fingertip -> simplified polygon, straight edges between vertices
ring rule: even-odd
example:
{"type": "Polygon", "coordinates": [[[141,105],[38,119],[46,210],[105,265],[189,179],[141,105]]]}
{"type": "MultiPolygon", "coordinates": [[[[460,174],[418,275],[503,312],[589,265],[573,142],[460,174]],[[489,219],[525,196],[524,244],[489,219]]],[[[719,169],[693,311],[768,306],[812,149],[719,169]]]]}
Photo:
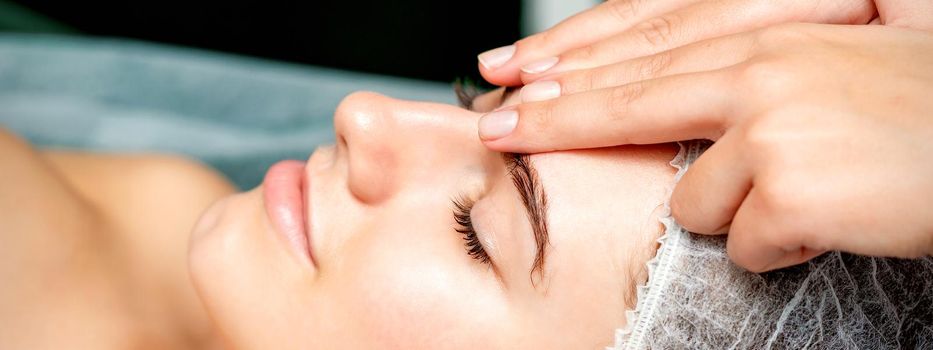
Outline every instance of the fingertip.
{"type": "Polygon", "coordinates": [[[733,262],[751,272],[757,273],[761,273],[794,266],[804,263],[827,252],[826,250],[822,250],[812,249],[802,246],[792,249],[771,246],[767,246],[759,242],[759,245],[754,247],[738,247],[741,245],[732,242],[736,241],[730,237],[727,247],[728,253],[733,262]]]}
{"type": "Polygon", "coordinates": [[[513,86],[521,84],[518,67],[521,63],[517,61],[517,47],[513,44],[485,51],[477,55],[478,67],[480,74],[490,83],[501,86],[513,86]]]}
{"type": "Polygon", "coordinates": [[[491,151],[502,153],[512,153],[527,154],[544,153],[557,151],[561,150],[559,149],[545,145],[530,144],[507,137],[507,138],[495,140],[482,140],[483,144],[491,151]]]}
{"type": "Polygon", "coordinates": [[[786,259],[784,250],[771,247],[757,246],[759,247],[743,246],[734,235],[730,235],[727,242],[727,254],[734,263],[750,272],[757,273],[766,272],[780,267],[782,261],[786,259]]]}
{"type": "Polygon", "coordinates": [[[508,45],[488,50],[477,55],[477,59],[480,65],[488,69],[495,70],[507,64],[515,55],[516,49],[516,45],[508,45]]]}
{"type": "Polygon", "coordinates": [[[514,52],[508,59],[503,59],[498,57],[495,51],[504,48],[498,48],[486,52],[477,56],[478,62],[477,67],[482,77],[489,83],[500,86],[520,86],[544,78],[550,77],[565,70],[561,67],[554,67],[558,62],[559,58],[555,56],[543,58],[536,58],[535,52],[529,53],[524,55],[518,52],[514,52]]]}
{"type": "Polygon", "coordinates": [[[782,247],[786,244],[782,239],[780,232],[774,229],[767,217],[763,217],[754,213],[748,213],[747,200],[743,207],[744,211],[740,211],[733,219],[732,230],[728,233],[727,248],[728,257],[737,265],[751,272],[760,273],[776,268],[786,257],[787,251],[782,247]]]}
{"type": "Polygon", "coordinates": [[[672,192],[670,201],[671,215],[678,224],[686,230],[693,233],[707,235],[719,235],[727,233],[728,229],[730,223],[720,224],[716,227],[704,226],[703,220],[696,220],[697,217],[704,215],[701,207],[702,203],[697,203],[697,200],[693,199],[696,195],[689,190],[689,183],[681,179],[672,192]]]}
{"type": "Polygon", "coordinates": [[[508,148],[508,144],[500,140],[488,140],[482,139],[482,136],[480,136],[481,141],[485,147],[492,151],[503,153],[511,152],[513,151],[508,148]]]}
{"type": "Polygon", "coordinates": [[[519,70],[513,67],[505,66],[495,69],[490,69],[486,67],[481,63],[476,64],[481,76],[488,82],[494,85],[501,86],[518,86],[523,84],[519,75],[519,70]]]}
{"type": "Polygon", "coordinates": [[[520,99],[522,103],[531,102],[539,102],[553,99],[561,96],[561,86],[559,82],[555,81],[538,81],[533,83],[526,85],[520,89],[519,93],[520,99]]]}
{"type": "Polygon", "coordinates": [[[530,62],[521,66],[520,69],[523,73],[534,75],[544,74],[554,67],[559,61],[559,56],[550,56],[530,62]]]}
{"type": "Polygon", "coordinates": [[[478,120],[478,132],[481,140],[486,141],[495,141],[507,137],[516,129],[518,122],[518,112],[513,109],[496,110],[483,116],[478,120]]]}
{"type": "Polygon", "coordinates": [[[772,262],[764,264],[763,267],[756,269],[749,269],[750,272],[761,273],[780,269],[795,266],[806,262],[823,253],[824,252],[815,252],[802,247],[796,252],[783,252],[783,254],[772,262]]]}

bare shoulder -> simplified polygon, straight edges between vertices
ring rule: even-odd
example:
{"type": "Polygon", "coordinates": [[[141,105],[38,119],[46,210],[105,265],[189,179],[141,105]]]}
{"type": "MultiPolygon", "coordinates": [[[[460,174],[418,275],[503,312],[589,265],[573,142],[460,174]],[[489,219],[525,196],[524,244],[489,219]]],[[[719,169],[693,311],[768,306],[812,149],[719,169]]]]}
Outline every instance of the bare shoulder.
{"type": "Polygon", "coordinates": [[[223,175],[208,166],[193,159],[176,155],[154,154],[111,154],[64,150],[46,150],[42,154],[81,195],[106,212],[114,212],[119,213],[133,208],[155,210],[159,212],[193,212],[195,216],[200,213],[200,207],[209,204],[218,198],[232,193],[235,189],[223,175]]]}
{"type": "Polygon", "coordinates": [[[108,283],[98,283],[96,271],[107,262],[92,253],[102,250],[95,237],[105,235],[103,220],[93,206],[82,199],[41,155],[24,140],[0,127],[0,229],[0,280],[4,280],[4,288],[0,288],[0,348],[22,348],[53,347],[60,344],[51,337],[36,336],[52,329],[50,324],[87,324],[79,333],[63,326],[59,335],[74,344],[85,345],[80,335],[100,329],[98,321],[103,316],[82,317],[92,312],[116,318],[118,313],[112,312],[111,303],[100,303],[94,311],[66,301],[74,298],[63,298],[59,291],[65,290],[85,292],[89,295],[102,295],[101,291],[108,283]],[[80,280],[76,276],[88,277],[80,280]]]}
{"type": "Polygon", "coordinates": [[[67,150],[37,150],[26,141],[0,126],[0,186],[7,185],[20,188],[30,187],[32,191],[52,192],[64,190],[84,197],[98,205],[113,199],[123,199],[141,194],[163,195],[178,195],[198,197],[215,197],[229,194],[235,190],[231,183],[214,169],[193,159],[177,155],[153,154],[114,154],[67,150]],[[41,191],[46,187],[50,191],[41,191]]]}
{"type": "Polygon", "coordinates": [[[43,160],[40,153],[30,146],[26,141],[0,126],[0,193],[5,194],[0,197],[0,231],[9,234],[26,231],[43,223],[50,213],[54,213],[58,222],[75,227],[89,227],[95,224],[94,212],[62,179],[51,165],[43,160]]]}
{"type": "Polygon", "coordinates": [[[0,288],[0,348],[55,348],[52,343],[65,342],[79,348],[126,348],[127,342],[173,344],[168,348],[178,348],[187,341],[209,337],[208,321],[188,281],[186,267],[187,238],[191,228],[203,210],[216,200],[234,191],[234,187],[219,173],[207,166],[185,157],[148,154],[123,155],[61,150],[40,150],[0,126],[0,209],[0,278],[11,288],[0,288]],[[147,329],[128,320],[149,319],[176,329],[174,333],[164,333],[167,328],[147,329]],[[64,297],[61,293],[100,296],[100,302],[91,303],[79,298],[64,297]],[[55,331],[58,337],[44,338],[33,335],[46,333],[56,324],[72,325],[55,331]],[[139,334],[172,334],[156,340],[139,334]]]}
{"type": "Polygon", "coordinates": [[[84,217],[97,215],[111,216],[143,211],[158,212],[190,221],[197,217],[202,209],[217,199],[236,191],[231,183],[215,170],[195,160],[181,156],[152,154],[111,154],[64,150],[38,150],[12,132],[0,127],[0,188],[5,195],[0,197],[0,208],[3,212],[24,214],[61,213],[84,217]]]}
{"type": "MultiPolygon", "coordinates": [[[[213,337],[209,321],[188,279],[187,264],[187,245],[190,233],[202,213],[214,202],[236,191],[235,187],[219,172],[195,160],[181,156],[150,154],[102,154],[68,151],[44,151],[44,157],[60,171],[70,184],[102,213],[125,251],[128,283],[134,290],[133,295],[143,302],[135,307],[147,314],[147,318],[157,319],[175,329],[176,339],[161,339],[175,345],[168,348],[189,347],[186,342],[195,341],[193,348],[202,348],[213,337]],[[155,309],[149,305],[161,305],[155,309]]],[[[143,343],[153,343],[150,338],[143,343]]]]}
{"type": "MultiPolygon", "coordinates": [[[[172,257],[174,263],[184,263],[188,236],[201,214],[212,204],[219,199],[235,192],[235,188],[217,171],[195,160],[180,156],[156,154],[108,154],[61,150],[45,150],[42,155],[82,197],[101,213],[118,239],[138,257],[148,256],[153,258],[140,263],[165,263],[161,258],[172,257]]],[[[179,271],[185,278],[187,272],[179,271]]]]}

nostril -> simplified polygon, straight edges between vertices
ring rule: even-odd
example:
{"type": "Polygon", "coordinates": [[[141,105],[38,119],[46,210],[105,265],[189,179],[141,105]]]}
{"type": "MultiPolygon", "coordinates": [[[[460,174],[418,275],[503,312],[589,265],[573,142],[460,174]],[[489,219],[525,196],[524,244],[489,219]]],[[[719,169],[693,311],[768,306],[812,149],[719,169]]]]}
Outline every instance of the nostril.
{"type": "Polygon", "coordinates": [[[389,148],[369,149],[364,152],[354,146],[349,155],[348,183],[350,191],[358,201],[368,204],[377,204],[389,198],[394,191],[396,185],[395,178],[397,167],[395,156],[389,148]]]}
{"type": "Polygon", "coordinates": [[[343,154],[348,155],[348,150],[349,150],[346,138],[341,134],[337,134],[337,137],[335,151],[335,159],[343,154]]]}
{"type": "Polygon", "coordinates": [[[373,204],[385,200],[393,190],[396,158],[393,140],[397,131],[394,111],[388,108],[393,100],[374,93],[359,92],[347,96],[338,107],[335,117],[335,127],[338,149],[342,152],[341,157],[348,162],[348,187],[353,196],[362,203],[373,204]]]}

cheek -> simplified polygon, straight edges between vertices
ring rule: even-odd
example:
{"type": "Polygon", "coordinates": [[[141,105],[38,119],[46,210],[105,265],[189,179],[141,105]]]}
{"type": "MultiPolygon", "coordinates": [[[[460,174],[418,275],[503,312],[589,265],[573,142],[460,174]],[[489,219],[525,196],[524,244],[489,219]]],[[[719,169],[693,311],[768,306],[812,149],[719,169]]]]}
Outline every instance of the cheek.
{"type": "Polygon", "coordinates": [[[416,238],[410,230],[406,230],[402,237],[387,240],[393,233],[371,235],[373,239],[346,247],[359,255],[346,263],[346,271],[341,271],[345,280],[341,287],[345,292],[340,294],[341,303],[346,305],[359,323],[365,338],[373,340],[381,348],[412,349],[458,348],[488,348],[494,333],[503,332],[506,319],[502,295],[484,276],[485,268],[476,269],[457,255],[458,249],[442,239],[416,238]]]}

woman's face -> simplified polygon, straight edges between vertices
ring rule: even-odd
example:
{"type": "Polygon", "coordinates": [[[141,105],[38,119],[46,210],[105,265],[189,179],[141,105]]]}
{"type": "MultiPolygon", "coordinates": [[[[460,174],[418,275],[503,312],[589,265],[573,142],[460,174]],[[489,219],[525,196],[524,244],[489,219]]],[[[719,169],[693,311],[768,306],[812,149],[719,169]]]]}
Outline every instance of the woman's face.
{"type": "Polygon", "coordinates": [[[479,113],[447,105],[396,100],[371,93],[356,93],[343,100],[335,115],[336,146],[318,148],[299,172],[305,179],[298,204],[306,221],[307,249],[297,249],[274,209],[266,210],[270,184],[220,201],[204,214],[193,235],[189,261],[195,285],[224,338],[234,347],[262,349],[351,348],[435,349],[597,348],[611,344],[614,329],[624,325],[624,311],[634,305],[634,283],[643,278],[644,263],[652,256],[659,229],[657,217],[675,172],[667,164],[677,150],[672,146],[630,147],[540,154],[523,157],[490,152],[479,141],[476,128],[479,113]]]}

